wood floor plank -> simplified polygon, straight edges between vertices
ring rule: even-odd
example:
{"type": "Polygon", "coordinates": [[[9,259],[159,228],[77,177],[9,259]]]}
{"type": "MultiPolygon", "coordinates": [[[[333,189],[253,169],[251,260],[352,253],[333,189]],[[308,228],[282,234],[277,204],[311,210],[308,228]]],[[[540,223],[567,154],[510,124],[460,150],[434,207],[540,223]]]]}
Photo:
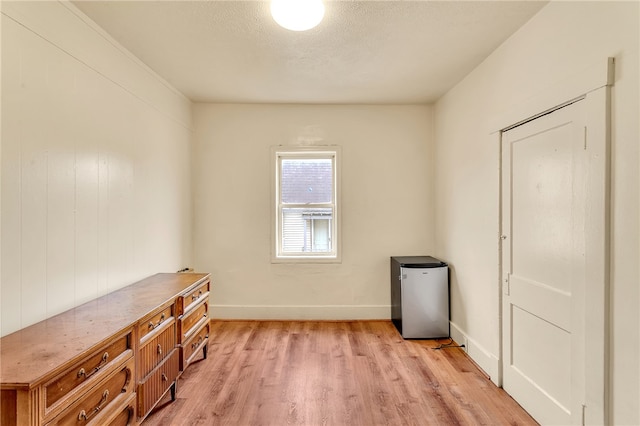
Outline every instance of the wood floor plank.
{"type": "Polygon", "coordinates": [[[143,426],[190,425],[306,425],[348,426],[395,425],[534,425],[538,424],[508,395],[494,385],[459,348],[434,350],[443,341],[403,340],[390,321],[354,321],[332,322],[296,321],[212,321],[210,330],[208,359],[192,363],[179,380],[177,400],[172,402],[166,397],[145,421],[143,426]]]}

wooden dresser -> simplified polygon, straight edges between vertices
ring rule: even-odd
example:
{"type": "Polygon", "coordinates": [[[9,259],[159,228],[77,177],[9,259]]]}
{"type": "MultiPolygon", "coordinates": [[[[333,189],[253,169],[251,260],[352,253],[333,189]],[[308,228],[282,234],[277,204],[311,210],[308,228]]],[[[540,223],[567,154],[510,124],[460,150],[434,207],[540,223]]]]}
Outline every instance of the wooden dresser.
{"type": "Polygon", "coordinates": [[[179,296],[177,300],[178,330],[179,362],[181,373],[198,355],[201,349],[205,359],[207,356],[207,348],[210,323],[208,315],[210,280],[205,280],[191,290],[179,296]]]}
{"type": "Polygon", "coordinates": [[[168,391],[175,400],[177,377],[201,351],[206,359],[209,327],[208,314],[210,279],[208,274],[180,273],[176,274],[158,274],[6,336],[0,340],[1,425],[134,425],[140,423],[168,391]]]}

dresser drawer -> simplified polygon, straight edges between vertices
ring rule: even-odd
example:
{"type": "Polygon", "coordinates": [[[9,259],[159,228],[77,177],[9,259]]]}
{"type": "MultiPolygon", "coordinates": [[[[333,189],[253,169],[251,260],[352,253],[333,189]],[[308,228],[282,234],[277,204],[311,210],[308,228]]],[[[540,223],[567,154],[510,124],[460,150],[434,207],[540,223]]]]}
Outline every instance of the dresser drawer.
{"type": "Polygon", "coordinates": [[[112,416],[105,424],[109,426],[132,426],[136,424],[136,395],[134,392],[125,403],[122,408],[116,410],[115,416],[112,416]]]}
{"type": "Polygon", "coordinates": [[[117,405],[128,398],[134,392],[135,384],[133,373],[135,361],[131,357],[127,362],[108,375],[104,380],[89,390],[80,398],[69,406],[51,422],[47,425],[71,425],[76,426],[92,424],[102,424],[100,419],[105,417],[110,410],[117,408],[117,405]],[[99,416],[98,413],[106,413],[99,416]]]}
{"type": "Polygon", "coordinates": [[[178,331],[180,334],[179,338],[182,343],[191,336],[196,330],[194,327],[203,319],[208,317],[208,300],[202,300],[199,305],[189,311],[179,320],[178,331]]]}
{"type": "Polygon", "coordinates": [[[204,324],[201,325],[199,330],[190,337],[181,347],[182,352],[181,361],[181,370],[183,371],[196,357],[201,349],[203,350],[203,356],[206,358],[208,340],[210,323],[208,319],[205,319],[204,324]]]}
{"type": "Polygon", "coordinates": [[[210,280],[205,281],[193,289],[189,291],[183,295],[179,296],[178,301],[178,311],[176,315],[178,316],[182,315],[187,312],[204,299],[208,299],[209,295],[210,287],[210,280]]]}
{"type": "Polygon", "coordinates": [[[126,359],[133,356],[132,345],[132,331],[129,332],[113,340],[75,364],[44,386],[44,393],[45,413],[48,413],[60,401],[64,401],[69,394],[76,389],[86,384],[89,386],[102,378],[112,365],[117,365],[126,359]]]}
{"type": "Polygon", "coordinates": [[[175,385],[178,374],[179,367],[178,350],[174,349],[164,361],[143,381],[138,386],[138,417],[145,417],[148,413],[171,386],[175,385]]]}
{"type": "Polygon", "coordinates": [[[172,316],[169,320],[164,322],[161,327],[146,336],[145,341],[139,348],[139,365],[138,376],[141,380],[148,375],[165,357],[167,357],[176,346],[176,331],[175,320],[172,316]]]}
{"type": "Polygon", "coordinates": [[[146,317],[140,321],[138,328],[138,338],[142,341],[148,334],[152,332],[174,316],[174,305],[170,305],[158,311],[152,315],[146,317]]]}

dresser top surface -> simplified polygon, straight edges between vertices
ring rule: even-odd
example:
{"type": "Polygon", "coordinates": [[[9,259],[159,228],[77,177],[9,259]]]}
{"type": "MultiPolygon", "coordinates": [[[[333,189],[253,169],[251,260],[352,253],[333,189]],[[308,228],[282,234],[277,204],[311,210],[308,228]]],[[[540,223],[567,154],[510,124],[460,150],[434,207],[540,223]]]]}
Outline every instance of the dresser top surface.
{"type": "Polygon", "coordinates": [[[136,322],[152,312],[158,307],[169,304],[180,294],[206,280],[210,274],[200,273],[160,273],[147,278],[42,321],[0,338],[0,381],[3,386],[20,387],[32,387],[54,370],[59,368],[72,359],[88,353],[93,347],[133,326],[136,322]]]}

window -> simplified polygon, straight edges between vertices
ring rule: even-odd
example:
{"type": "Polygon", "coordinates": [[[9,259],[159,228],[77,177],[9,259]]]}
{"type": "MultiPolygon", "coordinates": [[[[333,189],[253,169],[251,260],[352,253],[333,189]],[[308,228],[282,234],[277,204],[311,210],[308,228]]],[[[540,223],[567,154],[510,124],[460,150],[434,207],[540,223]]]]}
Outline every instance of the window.
{"type": "Polygon", "coordinates": [[[275,169],[275,221],[274,244],[275,252],[274,261],[339,261],[338,252],[338,183],[337,162],[338,152],[337,148],[289,148],[279,147],[274,149],[275,169]]]}

